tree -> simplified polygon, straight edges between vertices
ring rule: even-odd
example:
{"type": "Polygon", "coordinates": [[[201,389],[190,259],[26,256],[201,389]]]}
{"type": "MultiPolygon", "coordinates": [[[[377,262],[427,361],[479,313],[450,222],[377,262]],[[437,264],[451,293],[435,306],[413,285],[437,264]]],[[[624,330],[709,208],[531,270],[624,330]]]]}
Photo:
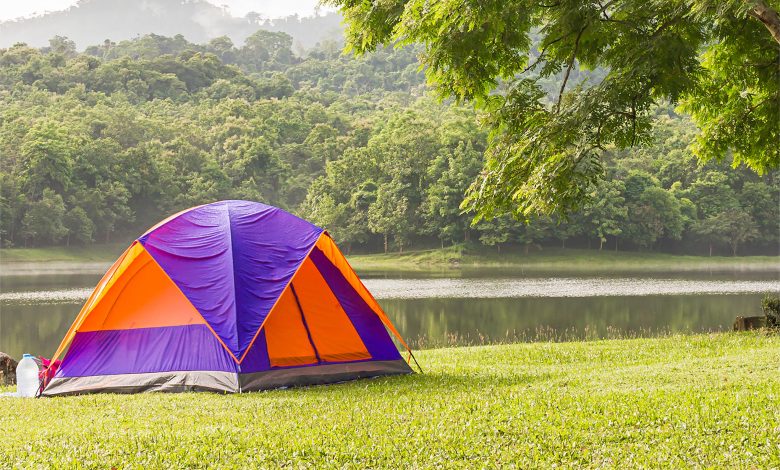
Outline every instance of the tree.
{"type": "Polygon", "coordinates": [[[626,236],[640,247],[652,247],[658,239],[665,237],[671,239],[679,239],[682,235],[685,220],[680,209],[680,202],[669,192],[656,186],[650,186],[643,191],[638,201],[628,206],[628,223],[626,229],[626,236]]]}
{"type": "Polygon", "coordinates": [[[561,242],[561,248],[566,248],[566,241],[570,238],[579,234],[582,227],[582,213],[575,213],[569,215],[564,219],[557,217],[552,218],[553,223],[550,228],[550,232],[552,236],[561,242]]]}
{"type": "Polygon", "coordinates": [[[19,178],[13,174],[0,171],[0,245],[7,247],[13,246],[15,240],[18,234],[18,228],[19,228],[26,204],[26,197],[22,193],[20,187],[19,178]]]}
{"type": "MultiPolygon", "coordinates": [[[[661,100],[652,110],[654,143],[624,150],[611,146],[600,153],[605,182],[588,187],[587,200],[579,211],[551,217],[521,214],[523,222],[502,216],[470,226],[474,217],[460,206],[465,191],[482,170],[489,138],[474,107],[450,101],[438,102],[427,94],[416,56],[425,51],[422,45],[396,49],[387,47],[358,58],[339,55],[340,45],[323,45],[304,57],[292,58],[289,64],[274,62],[270,55],[260,71],[225,39],[197,45],[182,38],[151,35],[116,44],[108,42],[84,54],[71,55],[19,45],[0,50],[0,234],[2,246],[95,243],[138,234],[165,216],[187,207],[226,198],[252,199],[275,205],[326,226],[344,249],[377,249],[384,234],[390,250],[475,239],[503,251],[506,245],[531,247],[575,243],[619,237],[624,245],[683,251],[704,243],[707,236],[678,228],[734,210],[748,212],[759,229],[757,238],[737,243],[739,253],[749,241],[753,253],[777,254],[780,171],[760,176],[745,167],[730,169],[731,162],[711,160],[701,164],[688,148],[697,130],[689,117],[661,100]],[[56,212],[51,231],[42,220],[40,206],[47,188],[65,201],[61,222],[68,234],[60,237],[56,212]]],[[[546,78],[533,73],[547,100],[557,98],[564,69],[546,78]]],[[[573,65],[569,82],[600,83],[609,71],[604,67],[587,72],[573,65]]],[[[714,249],[729,245],[723,223],[717,222],[714,249]]],[[[511,80],[500,83],[493,94],[500,98],[512,90],[511,80]]],[[[542,192],[554,187],[543,176],[535,182],[542,192]]],[[[529,39],[538,43],[543,34],[534,30],[529,39]]]]}
{"type": "Polygon", "coordinates": [[[56,35],[49,40],[50,48],[51,52],[57,54],[67,57],[74,57],[77,53],[76,46],[75,42],[63,36],[56,35]]]}
{"type": "Polygon", "coordinates": [[[64,126],[49,119],[35,124],[28,132],[21,149],[21,155],[24,162],[24,177],[27,193],[34,198],[40,197],[44,188],[52,188],[60,192],[65,192],[70,182],[73,149],[64,126]]]}
{"type": "Polygon", "coordinates": [[[423,210],[425,214],[427,230],[439,238],[443,247],[444,241],[464,240],[468,237],[469,225],[468,218],[464,216],[459,207],[468,186],[477,174],[481,160],[481,155],[473,149],[471,142],[465,144],[461,141],[453,152],[437,157],[429,168],[429,177],[432,182],[425,191],[425,199],[423,203],[423,210]]]}
{"type": "Polygon", "coordinates": [[[62,197],[51,189],[48,188],[43,190],[41,199],[30,203],[22,221],[22,235],[26,242],[30,241],[33,243],[40,242],[57,243],[69,232],[63,223],[63,218],[65,214],[65,206],[62,197]]]}
{"type": "Polygon", "coordinates": [[[624,204],[625,200],[622,195],[625,190],[625,186],[621,180],[605,182],[597,188],[590,202],[584,210],[585,223],[588,228],[588,235],[596,237],[599,241],[599,251],[603,249],[603,245],[607,240],[606,236],[612,236],[616,238],[622,233],[622,229],[628,214],[624,204]]]}
{"type": "Polygon", "coordinates": [[[498,252],[501,253],[501,245],[510,241],[516,235],[517,229],[517,222],[506,216],[502,216],[479,222],[476,227],[480,233],[479,241],[486,246],[495,246],[498,252]]]}
{"type": "Polygon", "coordinates": [[[384,243],[384,252],[388,253],[388,236],[392,236],[399,247],[399,253],[403,251],[404,242],[409,238],[409,231],[408,200],[403,194],[405,189],[395,182],[378,187],[376,202],[368,209],[368,226],[375,233],[383,235],[384,243]]]}
{"type": "Polygon", "coordinates": [[[700,217],[704,218],[738,208],[739,204],[736,193],[729,183],[728,179],[726,174],[714,171],[709,171],[703,177],[697,178],[683,194],[692,200],[696,202],[700,217]]]}
{"type": "Polygon", "coordinates": [[[518,226],[517,235],[517,241],[523,245],[523,250],[524,254],[528,255],[531,247],[545,238],[549,236],[552,225],[551,219],[547,217],[533,217],[518,226]]]}
{"type": "Polygon", "coordinates": [[[739,246],[748,241],[755,239],[758,235],[757,226],[749,213],[741,210],[729,210],[719,215],[717,218],[721,225],[724,236],[732,250],[732,255],[736,257],[739,246]]]}
{"type": "Polygon", "coordinates": [[[741,191],[738,197],[741,205],[751,216],[757,227],[758,233],[757,240],[764,243],[769,244],[776,242],[780,236],[780,189],[777,185],[771,186],[763,182],[755,182],[749,181],[744,183],[741,191]]]}
{"type": "Polygon", "coordinates": [[[70,246],[71,240],[74,240],[80,244],[86,245],[94,241],[95,225],[89,218],[85,210],[80,207],[74,207],[65,214],[64,219],[64,224],[67,229],[66,246],[70,246]]]}
{"type": "Polygon", "coordinates": [[[291,48],[292,46],[292,37],[285,33],[279,32],[273,32],[261,29],[256,32],[247,38],[244,45],[238,52],[240,61],[247,66],[251,67],[253,71],[272,70],[278,65],[291,63],[293,57],[291,48]]]}
{"type": "Polygon", "coordinates": [[[501,2],[397,0],[366,2],[354,0],[328,0],[341,9],[347,23],[348,48],[362,54],[384,43],[422,43],[426,49],[421,58],[429,79],[443,95],[471,101],[488,113],[492,136],[484,170],[464,204],[477,211],[477,218],[508,212],[518,215],[562,212],[582,206],[589,196],[589,188],[603,176],[603,155],[608,147],[629,148],[649,141],[654,104],[664,100],[685,105],[702,131],[695,152],[703,160],[722,159],[730,149],[734,164],[744,163],[760,173],[780,166],[780,106],[780,71],[776,65],[780,44],[780,21],[776,5],[760,1],[668,0],[649,2],[642,0],[531,2],[513,0],[501,2]],[[588,81],[574,79],[580,67],[605,70],[602,80],[588,81]],[[558,79],[557,91],[548,95],[543,88],[544,80],[558,79]]]}
{"type": "Polygon", "coordinates": [[[692,229],[695,234],[705,240],[708,245],[708,253],[711,258],[714,244],[727,241],[723,233],[722,221],[718,215],[713,215],[704,219],[696,221],[693,225],[692,229]]]}

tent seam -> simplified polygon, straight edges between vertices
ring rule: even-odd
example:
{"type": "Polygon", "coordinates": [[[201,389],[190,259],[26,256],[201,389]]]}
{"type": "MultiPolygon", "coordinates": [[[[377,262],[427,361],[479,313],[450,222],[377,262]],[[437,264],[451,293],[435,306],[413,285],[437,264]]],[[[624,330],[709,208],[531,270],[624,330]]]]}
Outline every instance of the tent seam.
{"type": "MultiPolygon", "coordinates": [[[[392,323],[389,319],[379,303],[376,300],[372,293],[366,287],[362,280],[357,274],[344,255],[339,250],[339,254],[344,258],[347,263],[347,265],[351,271],[355,276],[362,287],[366,291],[369,296],[379,308],[382,315],[378,312],[374,312],[380,320],[393,334],[397,338],[411,355],[411,349],[392,323]]],[[[328,238],[330,238],[336,248],[339,248],[328,234],[328,238]]],[[[373,311],[374,310],[369,304],[369,308],[373,311]]],[[[340,271],[342,270],[337,266],[335,267],[340,271]]],[[[331,261],[332,264],[336,265],[331,261]]]]}
{"type": "MultiPolygon", "coordinates": [[[[108,309],[107,313],[103,320],[101,324],[101,329],[102,329],[116,304],[116,303],[121,295],[128,286],[132,280],[139,274],[141,270],[145,268],[149,263],[154,261],[150,254],[149,255],[150,259],[143,264],[138,270],[131,275],[126,284],[122,286],[122,287],[108,309]]],[[[144,246],[142,244],[142,249],[148,254],[144,246]]]]}
{"type": "MultiPolygon", "coordinates": [[[[182,291],[180,286],[176,283],[159,263],[153,255],[147,251],[151,259],[169,278],[174,286],[182,295],[198,315],[203,319],[204,323],[203,323],[215,337],[220,344],[237,364],[239,363],[237,358],[227,346],[222,339],[214,330],[207,320],[196,306],[192,302],[190,298],[182,291]]],[[[145,246],[142,245],[142,249],[146,250],[145,246]]]]}
{"type": "Polygon", "coordinates": [[[314,249],[325,231],[321,229],[320,233],[314,241],[304,257],[302,259],[288,282],[269,310],[268,313],[259,327],[248,346],[239,360],[238,363],[240,365],[248,354],[249,353],[263,328],[282,296],[284,292],[291,284],[306,260],[314,249]]]}
{"type": "MultiPolygon", "coordinates": [[[[60,344],[55,352],[55,354],[52,358],[52,364],[56,360],[59,355],[64,353],[69,343],[72,342],[74,336],[78,329],[83,323],[91,311],[92,303],[98,293],[100,284],[105,280],[107,282],[111,280],[116,273],[116,271],[124,260],[134,244],[139,243],[136,239],[122,254],[118,260],[109,269],[104,275],[104,277],[90,295],[85,303],[60,344]],[[104,278],[113,267],[116,266],[110,277],[104,278]],[[81,322],[76,325],[81,319],[81,322]],[[73,336],[70,335],[72,331],[73,336]],[[91,309],[86,311],[85,309],[91,309]],[[85,316],[82,318],[82,314],[85,316]]],[[[102,285],[105,289],[105,284],[102,285]]]]}
{"type": "MultiPolygon", "coordinates": [[[[231,266],[233,303],[234,307],[235,326],[234,333],[235,331],[236,345],[239,350],[240,348],[240,341],[238,327],[238,305],[236,281],[236,270],[233,244],[233,231],[230,204],[225,204],[227,216],[227,226],[229,237],[229,245],[231,266]]],[[[239,360],[238,364],[240,364],[239,360]]]]}

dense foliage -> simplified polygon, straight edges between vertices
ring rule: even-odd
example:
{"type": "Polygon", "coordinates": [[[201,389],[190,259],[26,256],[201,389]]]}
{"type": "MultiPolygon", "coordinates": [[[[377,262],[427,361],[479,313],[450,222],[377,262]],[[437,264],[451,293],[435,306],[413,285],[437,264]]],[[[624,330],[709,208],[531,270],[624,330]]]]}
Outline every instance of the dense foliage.
{"type": "Polygon", "coordinates": [[[761,173],[780,167],[780,21],[778,0],[618,0],[585,2],[573,0],[539,2],[522,0],[491,2],[472,0],[390,0],[379,2],[355,0],[329,0],[340,8],[348,23],[348,46],[362,53],[384,43],[421,44],[428,77],[442,95],[473,101],[488,113],[492,135],[483,173],[471,189],[466,205],[487,219],[507,212],[526,217],[536,214],[562,214],[581,207],[592,195],[591,186],[610,174],[603,158],[613,148],[631,148],[651,141],[655,106],[664,101],[682,105],[700,128],[693,151],[700,159],[741,163],[761,173]],[[579,66],[593,70],[602,67],[607,73],[598,80],[578,80],[571,73],[579,66]],[[553,96],[546,95],[542,81],[555,77],[559,88],[553,96]]]}
{"type": "Polygon", "coordinates": [[[653,144],[626,151],[608,150],[603,157],[607,183],[587,187],[591,202],[565,220],[535,216],[526,224],[503,216],[471,226],[472,215],[460,211],[464,192],[481,172],[489,141],[472,109],[428,97],[414,48],[382,49],[359,58],[341,56],[339,44],[324,44],[301,57],[292,52],[292,38],[282,33],[259,31],[238,48],[225,36],[197,46],[180,37],[148,36],[129,41],[96,45],[79,54],[70,40],[56,36],[47,48],[37,49],[20,44],[0,51],[0,235],[3,246],[34,246],[78,244],[130,239],[166,215],[196,204],[227,198],[253,199],[276,205],[324,225],[348,249],[376,250],[470,242],[496,247],[554,245],[659,249],[701,253],[776,252],[778,240],[778,174],[760,175],[713,160],[701,166],[688,148],[697,132],[690,120],[665,107],[653,107],[653,144]]]}

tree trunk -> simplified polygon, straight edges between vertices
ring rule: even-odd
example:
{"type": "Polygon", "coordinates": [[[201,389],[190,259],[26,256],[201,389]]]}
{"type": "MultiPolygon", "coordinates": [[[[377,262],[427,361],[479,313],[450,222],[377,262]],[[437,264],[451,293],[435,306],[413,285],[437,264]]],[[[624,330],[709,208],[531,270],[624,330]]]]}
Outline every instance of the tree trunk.
{"type": "Polygon", "coordinates": [[[565,249],[565,243],[566,239],[564,239],[566,238],[562,239],[562,248],[565,249]]]}
{"type": "Polygon", "coordinates": [[[528,255],[529,253],[530,243],[526,243],[524,246],[524,255],[528,255]]]}
{"type": "Polygon", "coordinates": [[[348,242],[350,243],[347,243],[347,256],[349,256],[351,252],[351,250],[352,242],[348,242]]]}
{"type": "Polygon", "coordinates": [[[763,0],[745,0],[750,6],[749,14],[762,22],[777,43],[780,44],[780,16],[777,11],[772,8],[763,0]]]}
{"type": "Polygon", "coordinates": [[[387,254],[388,250],[388,236],[386,232],[384,235],[384,253],[387,254]]]}
{"type": "Polygon", "coordinates": [[[709,257],[713,256],[712,255],[713,247],[713,243],[711,242],[709,242],[709,257]]]}
{"type": "Polygon", "coordinates": [[[732,248],[733,256],[736,257],[737,255],[738,243],[734,242],[736,243],[732,243],[732,248]]]}
{"type": "Polygon", "coordinates": [[[602,251],[604,240],[604,238],[600,238],[599,252],[600,251],[602,251]]]}
{"type": "Polygon", "coordinates": [[[399,240],[399,254],[402,254],[403,252],[403,241],[401,240],[399,240]]]}
{"type": "Polygon", "coordinates": [[[66,237],[66,247],[69,247],[70,245],[70,233],[68,233],[68,235],[66,237]]]}
{"type": "Polygon", "coordinates": [[[440,238],[441,249],[445,248],[444,247],[444,243],[443,238],[440,238]]]}
{"type": "Polygon", "coordinates": [[[502,252],[501,251],[500,248],[500,244],[496,243],[498,244],[496,244],[498,253],[502,252]]]}
{"type": "Polygon", "coordinates": [[[0,352],[0,386],[4,385],[8,386],[16,384],[16,370],[18,363],[10,356],[4,353],[0,352]]]}

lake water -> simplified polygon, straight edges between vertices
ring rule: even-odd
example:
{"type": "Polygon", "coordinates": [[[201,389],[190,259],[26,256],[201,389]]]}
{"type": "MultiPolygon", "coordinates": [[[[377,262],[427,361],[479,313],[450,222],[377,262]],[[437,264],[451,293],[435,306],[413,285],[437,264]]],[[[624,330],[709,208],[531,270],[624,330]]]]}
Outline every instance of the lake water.
{"type": "MultiPolygon", "coordinates": [[[[587,339],[614,337],[649,336],[679,332],[703,332],[729,329],[736,315],[759,315],[762,292],[780,292],[779,272],[729,272],[715,273],[693,272],[654,274],[638,273],[616,276],[600,274],[554,272],[520,272],[509,270],[481,270],[426,272],[361,273],[365,283],[381,304],[405,338],[415,347],[479,344],[494,342],[587,339]]],[[[0,268],[0,350],[17,357],[26,352],[47,356],[52,354],[105,268],[104,264],[53,264],[19,266],[0,268]]]]}

